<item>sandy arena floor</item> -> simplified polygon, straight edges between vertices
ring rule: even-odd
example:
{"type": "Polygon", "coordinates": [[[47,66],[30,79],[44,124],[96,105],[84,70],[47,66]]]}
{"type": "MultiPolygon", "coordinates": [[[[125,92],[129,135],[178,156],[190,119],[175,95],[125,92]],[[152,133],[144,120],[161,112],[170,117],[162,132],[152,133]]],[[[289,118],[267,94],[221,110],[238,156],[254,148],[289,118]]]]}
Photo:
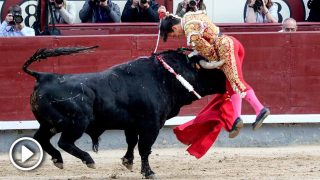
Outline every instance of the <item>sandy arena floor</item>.
{"type": "MultiPolygon", "coordinates": [[[[158,179],[320,179],[320,146],[295,146],[293,147],[261,148],[220,148],[214,147],[201,159],[197,160],[191,156],[182,148],[160,149],[154,149],[150,157],[150,164],[158,179]]],[[[63,179],[79,179],[83,180],[90,179],[141,179],[140,168],[140,158],[136,152],[135,156],[136,158],[132,173],[121,165],[120,159],[124,154],[126,150],[102,150],[97,154],[89,151],[96,163],[96,169],[89,169],[77,159],[64,152],[62,154],[64,161],[64,170],[57,169],[51,162],[49,156],[46,157],[41,167],[30,172],[23,172],[16,169],[9,162],[9,158],[7,154],[0,154],[0,179],[63,179]]]]}

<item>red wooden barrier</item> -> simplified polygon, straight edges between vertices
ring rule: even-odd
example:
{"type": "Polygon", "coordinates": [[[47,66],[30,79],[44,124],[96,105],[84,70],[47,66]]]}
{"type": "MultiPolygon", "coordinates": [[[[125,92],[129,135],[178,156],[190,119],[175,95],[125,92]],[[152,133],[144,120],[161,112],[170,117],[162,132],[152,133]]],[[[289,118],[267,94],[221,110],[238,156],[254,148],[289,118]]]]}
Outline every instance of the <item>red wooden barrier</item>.
{"type": "MultiPolygon", "coordinates": [[[[254,88],[258,96],[264,104],[271,108],[272,114],[308,114],[312,113],[316,114],[320,112],[320,66],[319,62],[320,32],[309,32],[307,33],[236,33],[232,35],[238,38],[243,44],[246,50],[246,56],[244,64],[244,74],[246,79],[254,88]]],[[[34,79],[22,72],[21,67],[24,62],[39,48],[47,47],[47,48],[67,46],[84,46],[99,45],[100,47],[95,52],[55,58],[51,58],[40,63],[34,63],[31,68],[38,71],[42,71],[64,73],[72,73],[91,72],[103,70],[115,64],[121,63],[142,55],[150,55],[154,49],[156,40],[156,35],[110,35],[106,36],[80,36],[46,37],[1,38],[0,43],[0,84],[0,121],[7,120],[27,120],[34,119],[30,109],[29,101],[29,97],[35,83],[34,79]]],[[[181,109],[181,115],[195,115],[207,102],[209,98],[205,98],[181,109]]],[[[185,46],[185,39],[170,41],[166,44],[161,42],[159,46],[159,50],[170,49],[174,49],[178,47],[185,46]]],[[[244,114],[252,114],[253,112],[244,102],[244,114]]]]}
{"type": "MultiPolygon", "coordinates": [[[[118,34],[158,34],[158,29],[159,23],[102,23],[98,24],[98,23],[93,24],[91,23],[83,23],[81,24],[75,24],[71,25],[61,24],[56,25],[61,32],[63,36],[78,35],[97,35],[118,34]]],[[[276,32],[281,30],[281,23],[271,23],[267,24],[255,23],[218,23],[217,25],[219,26],[222,33],[247,32],[276,32]]],[[[320,23],[298,22],[298,31],[320,31],[320,23]]]]}

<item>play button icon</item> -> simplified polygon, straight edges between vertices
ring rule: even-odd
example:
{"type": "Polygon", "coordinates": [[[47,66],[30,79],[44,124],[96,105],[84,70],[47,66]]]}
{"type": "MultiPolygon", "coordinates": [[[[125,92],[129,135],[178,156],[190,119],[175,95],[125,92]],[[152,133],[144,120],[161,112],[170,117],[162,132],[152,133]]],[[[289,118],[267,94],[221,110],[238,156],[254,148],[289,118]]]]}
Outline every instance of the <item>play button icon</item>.
{"type": "Polygon", "coordinates": [[[40,145],[37,141],[32,138],[26,137],[24,137],[17,140],[11,145],[9,154],[11,163],[17,168],[24,171],[32,170],[39,166],[42,161],[43,155],[43,151],[40,145]]]}
{"type": "Polygon", "coordinates": [[[22,163],[23,163],[34,155],[34,153],[29,149],[23,145],[22,146],[22,154],[21,152],[22,158],[22,163]]]}

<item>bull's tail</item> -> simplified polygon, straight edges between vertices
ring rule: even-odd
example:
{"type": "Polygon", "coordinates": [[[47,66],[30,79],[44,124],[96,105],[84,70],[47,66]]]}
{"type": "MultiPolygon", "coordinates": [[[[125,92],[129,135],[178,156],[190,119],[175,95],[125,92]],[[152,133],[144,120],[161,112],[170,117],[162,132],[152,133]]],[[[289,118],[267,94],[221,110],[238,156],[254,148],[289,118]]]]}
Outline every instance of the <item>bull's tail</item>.
{"type": "Polygon", "coordinates": [[[85,51],[99,47],[97,46],[92,46],[90,47],[64,47],[52,49],[47,49],[45,48],[39,49],[34,53],[32,57],[31,57],[24,63],[22,68],[24,72],[32,76],[38,78],[36,77],[40,74],[36,72],[29,69],[28,68],[33,62],[38,61],[40,62],[43,59],[45,59],[49,57],[53,57],[63,55],[68,55],[85,51]]]}

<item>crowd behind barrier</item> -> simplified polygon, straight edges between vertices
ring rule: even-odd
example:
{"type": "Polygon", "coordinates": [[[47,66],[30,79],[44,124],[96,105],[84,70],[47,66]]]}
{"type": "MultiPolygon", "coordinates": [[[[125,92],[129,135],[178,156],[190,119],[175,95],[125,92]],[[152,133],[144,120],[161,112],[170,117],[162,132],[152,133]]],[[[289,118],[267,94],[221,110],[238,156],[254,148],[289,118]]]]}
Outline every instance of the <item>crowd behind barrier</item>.
{"type": "Polygon", "coordinates": [[[279,18],[278,9],[279,9],[278,4],[275,3],[271,0],[248,0],[247,3],[246,15],[245,22],[254,23],[274,23],[278,22],[279,18]]]}
{"type": "MultiPolygon", "coordinates": [[[[120,9],[121,13],[122,13],[122,12],[124,8],[125,7],[122,7],[126,1],[124,2],[115,1],[115,3],[120,3],[121,10],[120,9]],[[123,4],[122,6],[121,4],[122,2],[123,4]]],[[[76,18],[79,20],[74,20],[72,21],[76,23],[74,24],[78,27],[82,26],[83,25],[78,25],[81,23],[77,21],[81,21],[79,19],[79,17],[76,18]]],[[[79,10],[80,6],[78,4],[76,7],[76,12],[77,16],[79,16],[80,8],[79,10]]],[[[163,2],[159,0],[155,2],[160,2],[159,4],[163,3],[163,2]]],[[[240,27],[239,26],[240,30],[238,31],[242,32],[243,29],[240,27]]],[[[277,29],[274,31],[279,31],[281,28],[277,29]]],[[[271,27],[269,26],[265,29],[269,29],[271,27]]],[[[300,29],[300,28],[298,29],[304,31],[303,29],[305,28],[300,29]]],[[[176,7],[174,8],[176,9],[180,6],[176,7]]],[[[316,2],[317,2],[317,0],[313,0],[316,2]]],[[[96,25],[99,27],[100,27],[100,25],[96,25]]],[[[299,21],[298,21],[300,25],[301,20],[300,23],[299,21]]],[[[175,10],[172,11],[175,12],[175,10]]],[[[250,25],[251,27],[253,26],[251,25],[250,25]]],[[[280,21],[279,23],[281,23],[280,21]]],[[[71,24],[70,22],[69,24],[71,24]]],[[[272,22],[271,24],[273,24],[272,22]]],[[[254,26],[256,26],[255,24],[254,26]]],[[[86,34],[85,32],[84,34],[86,34]]]]}

